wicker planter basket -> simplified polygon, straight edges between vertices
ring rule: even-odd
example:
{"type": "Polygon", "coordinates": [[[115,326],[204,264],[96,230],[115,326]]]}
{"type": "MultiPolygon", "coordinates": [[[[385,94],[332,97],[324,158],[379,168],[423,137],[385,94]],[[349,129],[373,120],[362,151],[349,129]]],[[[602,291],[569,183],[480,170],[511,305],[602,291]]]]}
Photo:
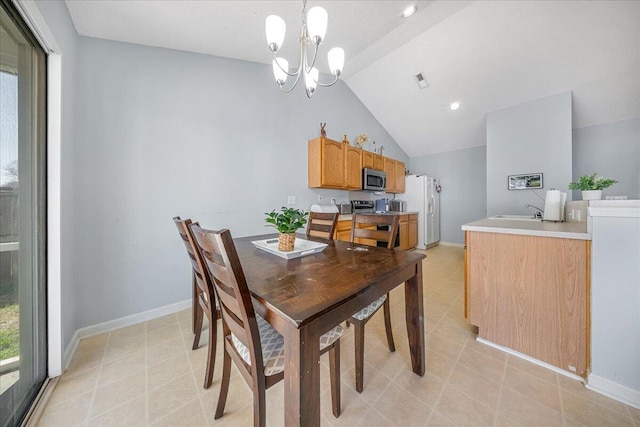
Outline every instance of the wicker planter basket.
{"type": "Polygon", "coordinates": [[[280,233],[278,243],[278,250],[285,252],[289,252],[294,250],[295,239],[296,237],[296,233],[280,233]]]}

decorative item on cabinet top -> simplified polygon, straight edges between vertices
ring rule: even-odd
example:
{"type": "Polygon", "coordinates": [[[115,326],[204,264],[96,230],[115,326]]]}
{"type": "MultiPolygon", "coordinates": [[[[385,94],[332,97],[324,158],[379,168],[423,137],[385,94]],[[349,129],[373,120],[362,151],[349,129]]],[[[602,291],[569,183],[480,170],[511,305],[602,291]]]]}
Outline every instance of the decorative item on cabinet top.
{"type": "Polygon", "coordinates": [[[355,141],[356,147],[362,149],[362,145],[369,140],[367,135],[365,134],[360,134],[356,139],[355,141]]]}

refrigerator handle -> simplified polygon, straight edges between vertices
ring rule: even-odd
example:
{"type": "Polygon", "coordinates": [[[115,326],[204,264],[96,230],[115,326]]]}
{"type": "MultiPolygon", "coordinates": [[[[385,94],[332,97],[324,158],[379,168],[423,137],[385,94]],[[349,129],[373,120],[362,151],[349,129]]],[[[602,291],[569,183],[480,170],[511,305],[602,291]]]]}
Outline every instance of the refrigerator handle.
{"type": "Polygon", "coordinates": [[[435,202],[434,197],[435,196],[431,195],[431,199],[429,202],[428,210],[428,214],[431,215],[434,213],[434,204],[435,202]]]}

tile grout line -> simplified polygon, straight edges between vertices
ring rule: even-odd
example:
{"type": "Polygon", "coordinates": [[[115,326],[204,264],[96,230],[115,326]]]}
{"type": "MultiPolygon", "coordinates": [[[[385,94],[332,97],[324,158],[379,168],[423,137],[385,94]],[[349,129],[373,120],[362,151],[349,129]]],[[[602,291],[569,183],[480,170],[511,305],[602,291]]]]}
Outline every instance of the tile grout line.
{"type": "Polygon", "coordinates": [[[103,350],[102,356],[100,361],[98,374],[96,380],[92,394],[91,401],[89,405],[87,416],[83,422],[84,423],[88,422],[93,414],[93,409],[95,402],[95,400],[99,386],[101,376],[104,365],[104,360],[106,356],[107,351],[111,342],[112,333],[108,331],[107,342],[103,350]]]}
{"type": "MultiPolygon", "coordinates": [[[[449,383],[449,381],[457,365],[462,353],[463,349],[467,342],[469,338],[468,336],[464,344],[462,345],[460,350],[455,360],[451,371],[444,382],[443,386],[437,398],[432,411],[427,421],[427,425],[428,425],[434,412],[435,412],[446,387],[449,383]]],[[[448,421],[453,422],[444,414],[440,414],[448,421]]],[[[436,324],[440,322],[440,318],[436,324]]]]}
{"type": "Polygon", "coordinates": [[[144,355],[145,361],[144,366],[145,372],[144,376],[145,376],[144,392],[145,400],[145,408],[144,412],[145,416],[145,425],[148,426],[149,424],[149,404],[148,381],[148,353],[147,349],[148,347],[147,343],[148,323],[150,321],[145,321],[144,326],[144,355]]]}
{"type": "MultiPolygon", "coordinates": [[[[189,366],[190,367],[189,372],[183,375],[190,375],[193,382],[194,382],[196,389],[196,398],[198,401],[202,414],[205,418],[205,422],[209,425],[209,420],[204,411],[203,406],[202,400],[201,400],[197,382],[195,379],[195,375],[192,368],[191,362],[192,361],[188,360],[189,366]]],[[[182,405],[173,409],[173,410],[159,418],[152,423],[155,424],[175,413],[190,404],[191,404],[191,400],[182,405]]],[[[184,335],[180,329],[179,320],[176,313],[172,315],[175,316],[178,327],[178,332],[182,341],[184,350],[187,351],[186,343],[184,335]]],[[[155,387],[158,388],[163,387],[163,385],[155,387]]],[[[147,420],[147,425],[153,425],[148,422],[147,420]]],[[[188,353],[187,352],[186,356],[189,360],[188,353]]]]}
{"type": "Polygon", "coordinates": [[[499,409],[501,404],[502,397],[505,379],[506,377],[506,372],[508,365],[509,355],[507,355],[507,357],[504,362],[504,364],[502,376],[500,383],[500,385],[494,418],[494,427],[497,426],[498,420],[499,409]]]}
{"type": "Polygon", "coordinates": [[[566,427],[567,425],[567,417],[565,413],[564,406],[562,388],[560,385],[560,382],[558,374],[556,372],[555,377],[555,381],[558,393],[559,399],[560,408],[562,417],[563,426],[566,427]]]}

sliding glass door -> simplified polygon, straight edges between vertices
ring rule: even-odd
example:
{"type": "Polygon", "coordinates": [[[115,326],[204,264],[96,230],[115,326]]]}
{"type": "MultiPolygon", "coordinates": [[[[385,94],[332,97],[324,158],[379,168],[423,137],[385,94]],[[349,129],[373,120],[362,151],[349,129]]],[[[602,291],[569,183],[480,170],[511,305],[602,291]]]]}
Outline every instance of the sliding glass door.
{"type": "Polygon", "coordinates": [[[46,56],[14,8],[9,0],[0,0],[0,392],[0,427],[19,426],[47,376],[46,321],[46,148],[45,140],[46,56]]]}

